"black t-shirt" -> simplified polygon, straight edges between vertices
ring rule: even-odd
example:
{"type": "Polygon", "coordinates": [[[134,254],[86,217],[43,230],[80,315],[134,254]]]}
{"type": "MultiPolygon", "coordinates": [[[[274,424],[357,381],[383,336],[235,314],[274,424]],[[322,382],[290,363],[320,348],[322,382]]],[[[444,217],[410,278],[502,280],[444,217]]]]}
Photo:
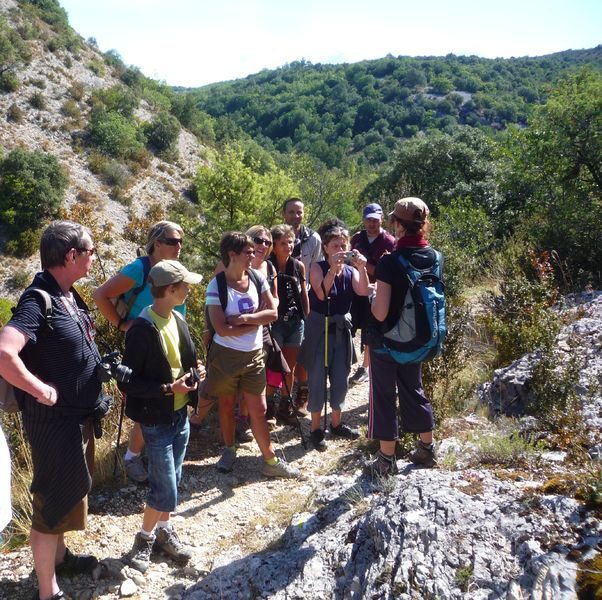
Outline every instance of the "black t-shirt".
{"type": "MultiPolygon", "coordinates": [[[[426,269],[432,266],[436,259],[436,252],[429,246],[418,248],[403,248],[392,253],[383,255],[377,264],[375,274],[377,279],[389,284],[391,288],[391,300],[387,316],[384,322],[386,330],[390,329],[398,319],[400,310],[408,289],[409,282],[402,266],[398,258],[399,253],[418,269],[426,269]]],[[[372,324],[380,327],[380,323],[372,316],[372,324]]]]}
{"type": "MultiPolygon", "coordinates": [[[[97,403],[101,385],[95,374],[95,369],[100,357],[94,341],[95,330],[92,319],[84,305],[71,306],[52,275],[47,272],[36,274],[32,286],[42,288],[49,292],[52,302],[52,330],[48,331],[44,311],[44,303],[40,295],[26,290],[23,294],[8,325],[16,328],[29,338],[20,355],[27,368],[44,382],[54,384],[58,390],[57,408],[64,407],[68,409],[93,409],[97,403]]],[[[46,408],[36,402],[29,405],[26,401],[23,410],[46,408]]]]}

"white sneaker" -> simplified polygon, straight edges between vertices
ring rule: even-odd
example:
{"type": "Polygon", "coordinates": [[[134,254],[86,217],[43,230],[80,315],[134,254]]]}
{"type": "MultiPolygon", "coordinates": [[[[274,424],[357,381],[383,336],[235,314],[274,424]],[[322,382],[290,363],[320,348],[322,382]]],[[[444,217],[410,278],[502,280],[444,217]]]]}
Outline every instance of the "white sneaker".
{"type": "Polygon", "coordinates": [[[352,385],[362,383],[369,380],[369,375],[368,370],[364,367],[360,365],[356,371],[349,379],[349,385],[352,385]]]}

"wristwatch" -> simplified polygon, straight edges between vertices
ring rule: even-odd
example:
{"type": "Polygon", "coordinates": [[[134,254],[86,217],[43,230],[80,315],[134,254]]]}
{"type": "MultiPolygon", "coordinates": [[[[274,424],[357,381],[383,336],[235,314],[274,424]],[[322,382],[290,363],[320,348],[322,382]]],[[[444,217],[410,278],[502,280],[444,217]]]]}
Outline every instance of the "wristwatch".
{"type": "Polygon", "coordinates": [[[164,394],[165,395],[173,395],[172,384],[173,383],[168,383],[166,384],[162,384],[161,386],[161,390],[164,394]]]}

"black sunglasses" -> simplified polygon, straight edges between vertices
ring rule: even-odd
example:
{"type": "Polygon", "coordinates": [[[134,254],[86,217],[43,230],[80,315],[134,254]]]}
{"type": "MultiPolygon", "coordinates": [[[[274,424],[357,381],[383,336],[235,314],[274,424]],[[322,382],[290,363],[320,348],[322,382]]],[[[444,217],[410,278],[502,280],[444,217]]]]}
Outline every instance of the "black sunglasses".
{"type": "Polygon", "coordinates": [[[271,241],[260,237],[254,237],[253,240],[255,244],[260,245],[262,244],[266,246],[266,247],[271,245],[272,243],[271,241]]]}
{"type": "Polygon", "coordinates": [[[86,253],[89,256],[93,256],[95,253],[96,249],[93,247],[91,248],[75,248],[76,251],[80,254],[86,253]]]}
{"type": "Polygon", "coordinates": [[[183,239],[181,238],[163,238],[159,240],[160,242],[166,245],[172,246],[181,245],[183,244],[183,239]]]}

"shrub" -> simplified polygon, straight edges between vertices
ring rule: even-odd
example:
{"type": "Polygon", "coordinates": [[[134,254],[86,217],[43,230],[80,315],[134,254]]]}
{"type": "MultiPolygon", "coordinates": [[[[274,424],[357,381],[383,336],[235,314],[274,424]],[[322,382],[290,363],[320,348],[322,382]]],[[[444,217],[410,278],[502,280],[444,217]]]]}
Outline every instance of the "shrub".
{"type": "Polygon", "coordinates": [[[36,92],[29,98],[29,102],[32,107],[39,110],[45,110],[47,106],[46,100],[44,96],[41,92],[36,92]]]}
{"type": "Polygon", "coordinates": [[[88,69],[92,72],[99,77],[104,77],[106,71],[103,63],[95,59],[90,61],[87,65],[88,69]]]}
{"type": "Polygon", "coordinates": [[[62,104],[61,111],[64,115],[73,119],[79,119],[81,116],[81,111],[77,103],[72,99],[68,99],[62,104]]]}
{"type": "Polygon", "coordinates": [[[92,95],[92,100],[96,109],[100,105],[108,112],[115,112],[127,119],[131,119],[135,109],[138,105],[139,101],[136,95],[130,90],[121,86],[117,85],[106,89],[95,90],[92,95]]]}
{"type": "Polygon", "coordinates": [[[18,107],[16,103],[12,103],[9,108],[7,112],[7,120],[12,121],[16,123],[22,123],[25,113],[18,107]]]}
{"type": "Polygon", "coordinates": [[[110,112],[100,109],[94,109],[90,118],[89,125],[90,140],[101,152],[117,158],[128,158],[144,147],[140,139],[141,135],[136,125],[131,122],[120,114],[115,112],[110,112]]]}
{"type": "Polygon", "coordinates": [[[522,356],[537,349],[544,350],[550,349],[559,330],[560,322],[558,315],[551,310],[558,297],[558,290],[555,286],[553,272],[547,253],[536,254],[532,251],[527,251],[528,261],[526,265],[521,262],[525,259],[524,249],[519,249],[519,255],[513,254],[510,245],[510,254],[505,258],[507,265],[500,288],[502,295],[493,299],[493,312],[485,320],[497,349],[500,364],[505,365],[522,356]]]}
{"type": "Polygon", "coordinates": [[[14,92],[20,88],[20,82],[18,78],[12,71],[6,71],[0,75],[0,89],[5,92],[8,93],[14,92]]]}
{"type": "Polygon", "coordinates": [[[83,98],[85,90],[84,85],[78,81],[74,81],[71,86],[69,90],[70,95],[75,101],[79,101],[83,98]]]}
{"type": "Polygon", "coordinates": [[[176,150],[178,138],[180,130],[180,125],[176,117],[166,112],[162,112],[151,122],[146,124],[144,128],[149,146],[153,148],[159,153],[165,155],[173,154],[176,150]]]}
{"type": "Polygon", "coordinates": [[[44,79],[40,78],[34,78],[29,81],[30,84],[40,89],[45,89],[46,87],[46,82],[44,79]]]}
{"type": "Polygon", "coordinates": [[[11,247],[13,251],[29,249],[33,243],[31,236],[39,227],[45,219],[58,217],[60,211],[64,193],[68,182],[66,175],[54,156],[37,150],[32,152],[20,149],[14,149],[0,163],[0,216],[11,237],[19,236],[11,247]]]}

